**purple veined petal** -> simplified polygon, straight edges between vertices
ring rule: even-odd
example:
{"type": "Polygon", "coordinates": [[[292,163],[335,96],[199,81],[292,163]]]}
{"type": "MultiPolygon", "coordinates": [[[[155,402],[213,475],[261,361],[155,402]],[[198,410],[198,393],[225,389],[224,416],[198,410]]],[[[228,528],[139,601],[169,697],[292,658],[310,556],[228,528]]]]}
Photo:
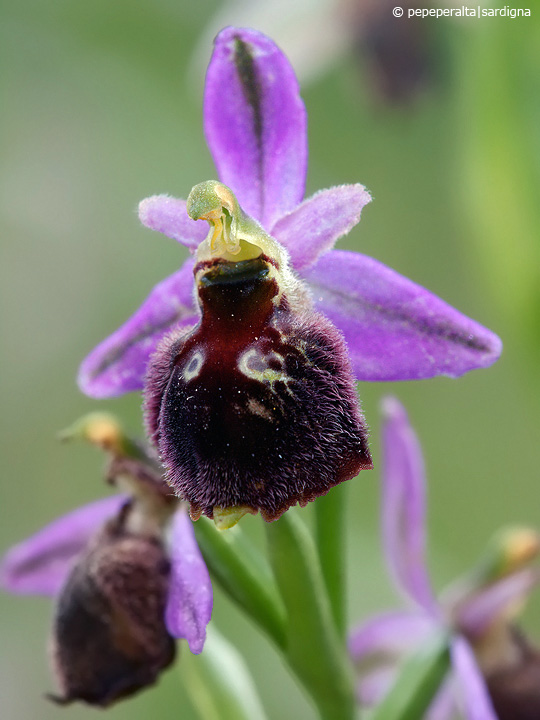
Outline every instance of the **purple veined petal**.
{"type": "Polygon", "coordinates": [[[182,508],[175,513],[172,524],[171,551],[171,583],[166,610],[166,623],[168,630],[173,637],[186,639],[192,653],[198,654],[202,651],[206,636],[206,628],[211,618],[213,603],[213,593],[209,574],[195,539],[192,523],[185,509],[182,508]]]}
{"type": "Polygon", "coordinates": [[[188,215],[186,209],[186,201],[165,195],[155,195],[142,200],[139,205],[138,212],[141,223],[152,230],[159,232],[193,250],[208,236],[208,224],[204,221],[194,221],[188,215]]]}
{"type": "Polygon", "coordinates": [[[469,637],[477,637],[487,630],[490,624],[499,617],[512,619],[515,611],[521,609],[523,603],[530,592],[540,581],[540,575],[532,569],[525,569],[500,580],[484,590],[468,598],[456,609],[455,618],[456,625],[469,637]]]}
{"type": "Polygon", "coordinates": [[[409,422],[404,408],[395,398],[387,397],[383,403],[383,424],[382,515],[382,528],[385,552],[388,565],[400,590],[428,613],[437,619],[442,615],[432,591],[425,560],[425,480],[423,458],[417,438],[409,422]]]}
{"type": "Polygon", "coordinates": [[[464,638],[457,636],[452,640],[451,649],[452,664],[455,674],[458,698],[465,720],[497,720],[497,718],[482,675],[474,657],[472,649],[464,638]]]}
{"type": "Polygon", "coordinates": [[[331,250],[337,240],[348,233],[359,221],[363,207],[372,200],[370,195],[361,184],[345,185],[319,191],[290,212],[278,220],[271,231],[272,236],[288,249],[294,269],[300,270],[316,262],[320,255],[331,250]]]}
{"type": "Polygon", "coordinates": [[[408,611],[397,611],[377,615],[358,626],[350,634],[348,643],[349,653],[354,661],[361,661],[371,655],[386,656],[395,656],[409,652],[423,642],[436,627],[431,617],[422,612],[408,611]]]}
{"type": "Polygon", "coordinates": [[[0,587],[9,592],[19,594],[33,594],[53,596],[59,592],[77,556],[84,548],[92,536],[106,520],[115,515],[126,501],[126,495],[105,498],[79,508],[53,522],[9,550],[5,555],[0,565],[0,587]]]}
{"type": "Polygon", "coordinates": [[[319,259],[316,264],[302,273],[310,285],[317,308],[334,322],[345,335],[354,371],[359,380],[370,381],[411,380],[443,375],[455,377],[473,369],[491,365],[500,355],[502,344],[497,336],[423,288],[373,259],[357,253],[333,250],[319,259]]]}
{"type": "Polygon", "coordinates": [[[366,707],[374,707],[379,704],[388,693],[396,680],[398,675],[398,665],[385,665],[371,670],[362,675],[358,681],[356,687],[356,697],[361,706],[366,707]]]}
{"type": "Polygon", "coordinates": [[[198,315],[193,302],[193,260],[189,258],[179,270],[155,286],[143,304],[127,322],[94,349],[81,364],[78,376],[79,387],[87,395],[97,398],[111,397],[142,389],[147,364],[150,357],[165,334],[175,328],[189,327],[197,321],[198,315]]]}
{"type": "Polygon", "coordinates": [[[228,27],[218,34],[206,78],[204,105],[204,124],[207,141],[215,162],[220,180],[232,189],[244,211],[259,221],[268,230],[277,219],[295,207],[303,199],[307,164],[307,147],[306,114],[294,72],[286,57],[268,37],[252,29],[228,27]]]}

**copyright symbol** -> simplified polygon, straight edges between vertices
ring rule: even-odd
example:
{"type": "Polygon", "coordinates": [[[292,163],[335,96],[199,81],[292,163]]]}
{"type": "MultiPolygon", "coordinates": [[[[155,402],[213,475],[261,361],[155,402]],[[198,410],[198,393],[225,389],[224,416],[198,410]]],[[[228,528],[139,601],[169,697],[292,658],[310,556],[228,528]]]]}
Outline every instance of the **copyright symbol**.
{"type": "Polygon", "coordinates": [[[394,7],[392,12],[395,17],[402,17],[404,12],[403,8],[398,6],[394,7]]]}

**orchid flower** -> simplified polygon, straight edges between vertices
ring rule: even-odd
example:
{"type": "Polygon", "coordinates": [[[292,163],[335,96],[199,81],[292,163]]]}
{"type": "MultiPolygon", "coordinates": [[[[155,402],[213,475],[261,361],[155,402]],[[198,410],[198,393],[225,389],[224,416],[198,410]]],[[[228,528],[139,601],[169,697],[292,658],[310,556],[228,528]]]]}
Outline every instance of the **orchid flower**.
{"type": "MultiPolygon", "coordinates": [[[[204,129],[220,180],[233,191],[243,211],[260,223],[262,229],[287,250],[292,268],[308,284],[316,309],[332,321],[345,337],[355,378],[368,381],[422,379],[442,374],[454,377],[495,362],[501,351],[501,342],[497,336],[418,285],[371,258],[358,253],[333,249],[336,242],[359,222],[362,209],[372,198],[361,184],[345,185],[322,190],[304,201],[307,161],[306,113],[296,78],[288,60],[270,39],[255,30],[227,27],[217,36],[206,79],[204,102],[204,129]]],[[[81,365],[78,379],[82,392],[100,399],[142,389],[149,359],[163,337],[173,329],[191,328],[201,315],[194,298],[193,259],[188,259],[181,268],[156,286],[136,313],[126,323],[94,349],[81,365]]],[[[143,200],[138,208],[142,224],[183,244],[193,252],[206,239],[206,223],[188,218],[185,201],[160,194],[143,200]]]]}
{"type": "Polygon", "coordinates": [[[526,530],[512,531],[488,567],[484,562],[481,574],[475,573],[453,586],[438,599],[433,592],[425,560],[425,482],[423,462],[420,446],[403,407],[393,398],[387,398],[384,405],[383,451],[382,528],[386,561],[396,587],[409,603],[410,609],[379,614],[361,624],[352,631],[349,642],[351,656],[362,672],[358,687],[358,700],[366,706],[377,706],[391,689],[399,673],[400,663],[432,637],[449,634],[451,672],[434,698],[426,717],[430,720],[450,720],[459,709],[466,720],[519,720],[533,716],[516,714],[516,696],[510,702],[515,714],[499,714],[499,703],[508,703],[508,696],[491,696],[489,685],[491,677],[504,677],[510,671],[514,673],[517,655],[525,656],[526,643],[519,641],[511,622],[539,577],[527,564],[540,550],[539,534],[526,530]]]}
{"type": "Polygon", "coordinates": [[[192,653],[198,654],[202,651],[212,610],[212,590],[208,571],[196,542],[192,525],[185,508],[170,493],[149,457],[141,458],[123,454],[122,449],[136,447],[120,435],[119,426],[108,416],[93,414],[74,427],[82,429],[86,439],[109,450],[111,457],[106,478],[128,492],[90,503],[63,516],[9,550],[0,563],[0,586],[6,591],[17,594],[39,594],[55,598],[55,612],[51,655],[56,678],[62,694],[50,698],[62,704],[79,700],[95,705],[106,706],[155,682],[160,672],[173,661],[175,653],[174,638],[185,638],[192,653]]]}

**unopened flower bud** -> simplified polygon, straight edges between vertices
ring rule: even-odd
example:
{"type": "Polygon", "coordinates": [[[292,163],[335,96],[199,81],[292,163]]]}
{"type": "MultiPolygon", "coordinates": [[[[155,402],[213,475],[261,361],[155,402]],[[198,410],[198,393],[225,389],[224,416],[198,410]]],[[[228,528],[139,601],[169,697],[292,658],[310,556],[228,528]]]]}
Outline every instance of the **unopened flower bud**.
{"type": "Polygon", "coordinates": [[[170,564],[159,537],[134,534],[126,529],[126,522],[132,507],[126,505],[117,518],[108,523],[89,545],[73,569],[58,599],[51,643],[52,660],[61,695],[50,697],[63,705],[77,700],[104,707],[155,682],[160,672],[172,662],[175,654],[175,643],[165,627],[165,609],[169,583],[170,564]]]}

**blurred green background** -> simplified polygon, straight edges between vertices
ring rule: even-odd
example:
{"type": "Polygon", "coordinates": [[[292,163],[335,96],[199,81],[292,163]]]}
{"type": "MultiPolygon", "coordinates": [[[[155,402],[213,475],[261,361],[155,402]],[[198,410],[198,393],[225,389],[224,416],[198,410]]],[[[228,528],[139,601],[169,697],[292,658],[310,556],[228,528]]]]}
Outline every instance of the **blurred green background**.
{"type": "MultiPolygon", "coordinates": [[[[363,182],[375,196],[358,226],[341,245],[373,256],[420,283],[501,335],[506,346],[500,363],[462,378],[360,386],[377,466],[379,457],[379,400],[384,393],[395,393],[406,405],[423,444],[429,479],[429,562],[438,589],[472,564],[496,529],[511,522],[540,526],[539,478],[540,216],[540,13],[533,7],[533,17],[419,21],[392,35],[389,4],[344,3],[301,2],[304,20],[274,10],[258,27],[271,33],[293,57],[307,39],[312,44],[303,61],[303,94],[310,117],[310,162],[307,193],[344,182],[363,182]],[[338,41],[325,48],[333,32],[338,41]]],[[[186,256],[184,248],[139,226],[135,210],[140,199],[162,191],[185,198],[192,185],[215,175],[201,129],[203,68],[211,53],[209,21],[219,10],[219,24],[238,23],[241,11],[211,0],[94,0],[90,4],[71,0],[3,0],[0,6],[1,127],[0,200],[2,352],[2,453],[0,549],[27,536],[58,515],[101,494],[102,459],[92,448],[58,445],[55,433],[95,406],[117,412],[134,434],[141,434],[139,395],[97,404],[79,393],[74,380],[78,364],[88,351],[129,316],[157,281],[174,271],[186,256]]],[[[90,718],[95,712],[78,706],[63,711],[43,700],[43,692],[53,689],[45,658],[51,607],[47,599],[0,596],[0,715],[3,720],[90,718]]],[[[351,622],[398,602],[381,561],[378,524],[378,469],[349,483],[349,602],[351,622]]],[[[314,714],[263,636],[216,590],[214,623],[246,656],[271,719],[290,717],[312,719],[314,714]]],[[[162,720],[196,717],[181,682],[183,657],[157,686],[107,712],[111,720],[158,717],[162,720]]],[[[524,621],[540,642],[540,599],[536,597],[524,621]]],[[[249,517],[241,522],[257,543],[262,539],[259,519],[249,517]]]]}

